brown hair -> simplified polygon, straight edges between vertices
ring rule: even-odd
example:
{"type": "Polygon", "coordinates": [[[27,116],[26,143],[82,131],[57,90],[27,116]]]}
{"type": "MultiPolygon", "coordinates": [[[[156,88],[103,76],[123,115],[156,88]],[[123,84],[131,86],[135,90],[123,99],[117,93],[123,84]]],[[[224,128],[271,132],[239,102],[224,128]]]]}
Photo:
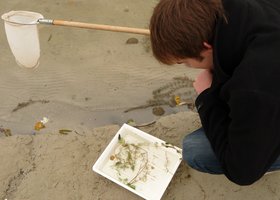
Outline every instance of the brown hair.
{"type": "Polygon", "coordinates": [[[213,36],[214,28],[217,18],[224,16],[223,6],[222,5],[221,0],[161,0],[154,9],[154,11],[150,21],[150,34],[153,53],[157,60],[166,64],[174,64],[174,59],[194,58],[201,59],[200,54],[203,49],[203,42],[211,43],[212,38],[213,36]]]}

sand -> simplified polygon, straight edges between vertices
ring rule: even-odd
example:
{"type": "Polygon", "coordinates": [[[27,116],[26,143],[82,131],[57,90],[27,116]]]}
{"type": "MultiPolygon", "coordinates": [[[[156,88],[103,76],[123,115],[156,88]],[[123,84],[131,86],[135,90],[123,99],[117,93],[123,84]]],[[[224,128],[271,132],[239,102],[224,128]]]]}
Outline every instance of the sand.
{"type": "MultiPolygon", "coordinates": [[[[161,65],[153,58],[147,37],[139,35],[42,25],[38,26],[40,35],[41,55],[39,67],[33,70],[20,68],[16,63],[8,45],[3,27],[0,30],[0,103],[0,129],[9,129],[13,136],[7,137],[0,131],[0,199],[17,199],[21,200],[56,199],[62,200],[75,199],[99,199],[103,200],[128,199],[142,199],[92,171],[92,166],[122,124],[132,119],[137,124],[149,123],[155,119],[156,123],[141,129],[147,132],[180,147],[183,136],[201,126],[197,114],[187,106],[177,106],[161,105],[166,110],[163,116],[155,116],[152,111],[154,106],[125,112],[129,108],[145,105],[155,97],[153,92],[167,86],[166,92],[171,92],[175,77],[186,77],[192,81],[199,72],[180,65],[172,66],[161,65]],[[45,129],[34,131],[34,124],[45,117],[49,119],[45,129]],[[66,135],[58,134],[60,129],[69,129],[77,131],[66,135]]],[[[11,10],[27,10],[41,13],[47,18],[143,28],[147,28],[152,10],[157,0],[136,1],[132,0],[96,0],[92,1],[68,0],[56,1],[14,0],[0,2],[0,13],[2,14],[11,10]]],[[[162,198],[168,200],[195,199],[261,199],[280,199],[279,173],[267,175],[250,187],[240,187],[230,182],[223,176],[217,176],[200,173],[189,168],[186,164],[182,163],[162,198]]],[[[183,96],[182,91],[178,89],[174,94],[183,96]]],[[[192,92],[185,97],[196,97],[192,92]]],[[[182,89],[191,89],[187,86],[182,89]]]]}
{"type": "MultiPolygon", "coordinates": [[[[47,132],[61,128],[77,128],[81,131],[86,131],[95,127],[104,126],[108,124],[116,124],[120,125],[132,118],[139,124],[159,118],[152,114],[152,108],[143,109],[124,113],[126,109],[146,104],[148,100],[152,98],[152,92],[172,82],[174,77],[179,76],[193,77],[198,71],[188,69],[184,66],[170,66],[162,65],[153,58],[148,37],[140,35],[55,26],[43,25],[38,25],[41,49],[40,66],[35,69],[27,69],[17,66],[6,39],[4,28],[0,28],[0,63],[1,76],[0,81],[0,125],[6,128],[10,128],[13,134],[33,134],[34,123],[45,117],[50,118],[50,125],[43,131],[47,132]],[[25,104],[31,101],[37,102],[16,110],[19,105],[25,104]],[[126,43],[133,37],[138,43],[126,43]]],[[[113,2],[108,0],[96,1],[74,1],[70,0],[54,1],[18,0],[6,2],[0,2],[0,14],[6,13],[11,10],[26,10],[41,13],[45,18],[71,20],[84,22],[143,28],[147,28],[152,9],[157,1],[137,1],[117,0],[113,2]]],[[[166,107],[166,115],[178,112],[179,109],[166,107]]]]}
{"type": "MultiPolygon", "coordinates": [[[[0,199],[17,199],[24,200],[51,199],[55,200],[84,199],[99,199],[104,200],[131,199],[143,199],[126,190],[114,183],[95,173],[91,169],[94,163],[106,147],[120,127],[116,125],[102,127],[97,128],[85,134],[79,135],[75,133],[71,133],[67,135],[62,135],[58,133],[48,134],[41,134],[33,136],[27,135],[21,135],[1,138],[0,143],[1,148],[0,155],[1,159],[0,172],[0,199]]],[[[279,187],[280,173],[277,173],[264,176],[260,181],[251,186],[244,187],[238,186],[230,182],[223,175],[210,175],[198,172],[189,168],[186,164],[182,162],[162,199],[174,199],[178,200],[189,199],[207,199],[211,200],[228,199],[250,199],[259,200],[268,199],[273,200],[279,199],[280,192],[279,187]]],[[[145,131],[153,135],[176,145],[180,146],[183,137],[200,126],[200,123],[196,112],[182,112],[164,117],[163,117],[154,124],[143,129],[145,131]]]]}

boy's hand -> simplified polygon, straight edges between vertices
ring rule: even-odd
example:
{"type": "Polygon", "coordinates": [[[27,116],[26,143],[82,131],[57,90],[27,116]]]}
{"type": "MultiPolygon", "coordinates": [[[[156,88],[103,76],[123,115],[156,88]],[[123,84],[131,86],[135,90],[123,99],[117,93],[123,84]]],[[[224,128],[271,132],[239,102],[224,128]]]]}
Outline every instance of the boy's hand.
{"type": "Polygon", "coordinates": [[[193,85],[197,93],[199,94],[205,90],[206,89],[210,87],[212,83],[212,74],[210,70],[203,70],[197,77],[194,82],[193,85]]]}

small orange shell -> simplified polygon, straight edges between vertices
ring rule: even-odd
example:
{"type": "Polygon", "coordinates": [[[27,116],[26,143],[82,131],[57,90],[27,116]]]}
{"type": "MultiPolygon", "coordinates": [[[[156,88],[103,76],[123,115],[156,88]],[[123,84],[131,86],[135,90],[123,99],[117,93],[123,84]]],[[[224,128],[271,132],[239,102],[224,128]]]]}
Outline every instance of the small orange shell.
{"type": "Polygon", "coordinates": [[[38,131],[46,127],[45,126],[42,122],[37,122],[34,127],[35,130],[38,131]]]}
{"type": "Polygon", "coordinates": [[[181,103],[181,99],[180,96],[175,96],[174,99],[176,103],[176,105],[179,105],[181,103]]]}
{"type": "Polygon", "coordinates": [[[113,156],[112,154],[110,157],[110,160],[114,160],[115,158],[114,154],[113,156]]]}

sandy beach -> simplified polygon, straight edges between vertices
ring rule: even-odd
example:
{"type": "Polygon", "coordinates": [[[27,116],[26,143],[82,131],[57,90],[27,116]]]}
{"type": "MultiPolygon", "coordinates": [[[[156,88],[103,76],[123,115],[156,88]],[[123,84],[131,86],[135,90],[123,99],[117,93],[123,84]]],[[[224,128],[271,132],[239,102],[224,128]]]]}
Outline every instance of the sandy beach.
{"type": "MultiPolygon", "coordinates": [[[[197,71],[188,69],[184,66],[168,66],[159,64],[153,57],[150,48],[149,37],[140,35],[55,26],[45,25],[38,25],[41,49],[40,65],[35,69],[28,69],[17,66],[6,39],[4,28],[0,29],[1,61],[0,98],[1,102],[0,109],[0,122],[3,127],[10,128],[13,134],[32,134],[34,123],[45,117],[50,118],[50,125],[42,132],[47,132],[65,127],[78,129],[82,131],[109,124],[116,124],[121,125],[131,118],[140,124],[160,118],[152,114],[152,107],[125,112],[129,108],[146,105],[149,100],[153,99],[153,91],[166,86],[169,87],[163,92],[169,92],[174,82],[174,77],[194,77],[197,71]],[[127,43],[132,38],[133,43],[127,43]],[[18,110],[18,105],[27,105],[21,106],[18,110]]],[[[139,2],[120,0],[113,3],[109,1],[57,1],[39,3],[35,1],[24,1],[2,2],[0,10],[2,14],[12,10],[26,10],[40,13],[47,18],[54,19],[73,20],[83,22],[142,28],[147,28],[152,9],[156,1],[139,2]]],[[[165,115],[185,111],[188,107],[172,108],[165,106],[165,115]]]]}
{"type": "MultiPolygon", "coordinates": [[[[62,135],[58,133],[48,134],[42,134],[33,136],[27,135],[21,135],[1,138],[0,143],[1,149],[0,154],[1,158],[0,173],[0,199],[34,200],[41,199],[55,199],[59,200],[78,199],[110,200],[123,199],[143,199],[124,189],[116,184],[97,174],[92,171],[92,166],[111,140],[120,127],[117,125],[110,126],[100,127],[81,135],[74,133],[70,133],[67,135],[62,135]]],[[[266,199],[275,200],[279,199],[280,192],[279,187],[280,172],[264,176],[260,181],[251,186],[244,187],[238,186],[230,182],[223,175],[210,175],[201,173],[191,169],[184,163],[181,163],[175,175],[165,193],[162,199],[167,200],[173,199],[178,200],[188,199],[195,200],[199,199],[206,200],[220,200],[229,199],[238,200],[247,199],[262,200],[266,199]]],[[[200,124],[197,114],[193,112],[181,112],[161,118],[154,124],[143,129],[145,131],[159,138],[179,146],[184,135],[198,128],[200,124]]]]}
{"type": "MultiPolygon", "coordinates": [[[[187,68],[181,65],[169,66],[160,64],[153,58],[148,37],[140,35],[45,25],[38,25],[41,49],[40,66],[35,69],[27,69],[18,66],[10,50],[5,34],[3,21],[0,30],[0,71],[0,156],[2,160],[0,167],[0,199],[36,200],[41,199],[66,200],[70,199],[97,200],[142,199],[92,171],[92,166],[124,122],[132,122],[137,125],[155,122],[140,129],[146,132],[179,147],[184,136],[201,126],[197,113],[191,108],[196,95],[192,87],[192,82],[200,71],[187,68]],[[45,117],[49,119],[42,130],[35,130],[34,125],[45,117]],[[74,130],[66,135],[58,132],[63,129],[74,130]],[[182,102],[192,102],[178,106],[177,97],[182,102]]],[[[96,0],[92,1],[70,0],[54,1],[15,0],[7,2],[0,2],[0,15],[15,9],[41,13],[45,18],[141,28],[147,29],[153,8],[158,1],[154,0],[137,1],[133,0],[96,0]]],[[[280,194],[280,173],[268,174],[252,186],[240,187],[230,182],[223,176],[217,176],[200,173],[190,168],[182,162],[162,199],[169,200],[197,199],[218,200],[228,199],[239,200],[264,200],[262,199],[279,200],[280,194]]]]}

